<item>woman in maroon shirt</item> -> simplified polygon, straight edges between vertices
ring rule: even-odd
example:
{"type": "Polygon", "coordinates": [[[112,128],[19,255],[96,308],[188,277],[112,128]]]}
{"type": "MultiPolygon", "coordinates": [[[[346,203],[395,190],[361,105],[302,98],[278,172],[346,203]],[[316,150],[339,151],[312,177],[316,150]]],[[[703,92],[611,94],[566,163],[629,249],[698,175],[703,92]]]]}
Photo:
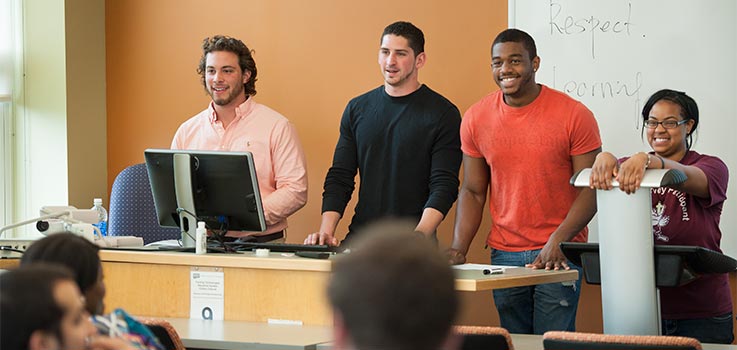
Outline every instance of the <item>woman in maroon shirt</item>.
{"type": "MultiPolygon", "coordinates": [[[[593,166],[590,181],[592,188],[608,190],[612,189],[612,179],[616,178],[622,191],[632,193],[639,188],[645,169],[679,169],[687,175],[687,180],[676,186],[651,189],[652,199],[652,221],[655,244],[700,246],[720,252],[721,233],[719,224],[728,184],[728,168],[719,158],[691,151],[692,137],[700,121],[696,102],[685,93],[666,89],[656,92],[645,104],[642,114],[644,129],[653,152],[640,152],[619,160],[609,152],[600,152],[593,166]]],[[[733,337],[732,301],[727,274],[707,274],[686,285],[678,287],[665,287],[660,289],[663,334],[693,337],[707,343],[732,343],[733,337]]]]}

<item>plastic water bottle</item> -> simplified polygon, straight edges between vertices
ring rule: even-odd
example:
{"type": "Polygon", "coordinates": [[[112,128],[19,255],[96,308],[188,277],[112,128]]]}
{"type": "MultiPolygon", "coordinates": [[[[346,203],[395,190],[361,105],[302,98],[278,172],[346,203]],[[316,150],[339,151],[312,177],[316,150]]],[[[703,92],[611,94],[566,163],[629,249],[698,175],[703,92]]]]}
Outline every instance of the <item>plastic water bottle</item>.
{"type": "Polygon", "coordinates": [[[94,226],[98,227],[102,236],[107,236],[107,228],[108,214],[106,209],[102,205],[102,198],[94,198],[94,205],[91,209],[97,211],[98,215],[98,221],[94,226]]]}
{"type": "Polygon", "coordinates": [[[205,254],[207,251],[207,233],[204,221],[197,222],[197,226],[195,234],[195,254],[205,254]]]}

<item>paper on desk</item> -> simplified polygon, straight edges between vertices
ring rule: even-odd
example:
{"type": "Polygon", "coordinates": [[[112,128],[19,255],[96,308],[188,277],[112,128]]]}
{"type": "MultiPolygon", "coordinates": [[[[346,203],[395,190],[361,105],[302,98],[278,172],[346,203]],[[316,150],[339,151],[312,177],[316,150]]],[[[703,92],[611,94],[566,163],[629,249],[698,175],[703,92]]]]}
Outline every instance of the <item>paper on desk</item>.
{"type": "Polygon", "coordinates": [[[509,268],[514,268],[518,266],[496,265],[482,264],[466,263],[468,264],[454,265],[452,267],[453,269],[462,270],[479,270],[490,269],[488,270],[497,269],[501,269],[503,270],[509,268]]]}
{"type": "Polygon", "coordinates": [[[220,268],[215,271],[208,271],[201,268],[194,267],[191,271],[190,276],[190,319],[215,320],[224,320],[224,274],[220,268]]]}
{"type": "Polygon", "coordinates": [[[147,247],[180,247],[182,246],[180,241],[176,239],[172,239],[170,240],[164,240],[152,242],[145,245],[147,247]]]}

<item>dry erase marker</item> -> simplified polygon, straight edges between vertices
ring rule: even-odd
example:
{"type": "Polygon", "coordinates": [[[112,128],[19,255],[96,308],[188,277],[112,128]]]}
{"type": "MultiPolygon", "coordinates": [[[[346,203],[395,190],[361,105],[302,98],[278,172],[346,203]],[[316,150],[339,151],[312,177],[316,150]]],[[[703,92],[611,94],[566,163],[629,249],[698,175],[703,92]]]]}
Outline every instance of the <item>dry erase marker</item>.
{"type": "Polygon", "coordinates": [[[503,273],[503,269],[501,268],[494,268],[490,269],[483,269],[482,271],[484,275],[502,274],[503,273]]]}

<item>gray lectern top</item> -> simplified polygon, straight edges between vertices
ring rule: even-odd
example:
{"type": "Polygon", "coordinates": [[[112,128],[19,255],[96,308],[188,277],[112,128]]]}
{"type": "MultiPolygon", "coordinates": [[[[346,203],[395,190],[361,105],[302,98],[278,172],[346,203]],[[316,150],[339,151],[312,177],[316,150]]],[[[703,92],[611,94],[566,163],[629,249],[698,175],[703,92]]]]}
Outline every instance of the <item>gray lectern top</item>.
{"type": "MultiPolygon", "coordinates": [[[[640,186],[647,188],[656,188],[666,186],[679,184],[685,182],[687,178],[685,173],[676,169],[650,169],[645,171],[643,179],[640,186]]],[[[576,187],[588,187],[592,168],[586,168],[575,173],[570,180],[570,184],[576,187]]],[[[617,188],[620,184],[614,179],[612,185],[617,188]]]]}

